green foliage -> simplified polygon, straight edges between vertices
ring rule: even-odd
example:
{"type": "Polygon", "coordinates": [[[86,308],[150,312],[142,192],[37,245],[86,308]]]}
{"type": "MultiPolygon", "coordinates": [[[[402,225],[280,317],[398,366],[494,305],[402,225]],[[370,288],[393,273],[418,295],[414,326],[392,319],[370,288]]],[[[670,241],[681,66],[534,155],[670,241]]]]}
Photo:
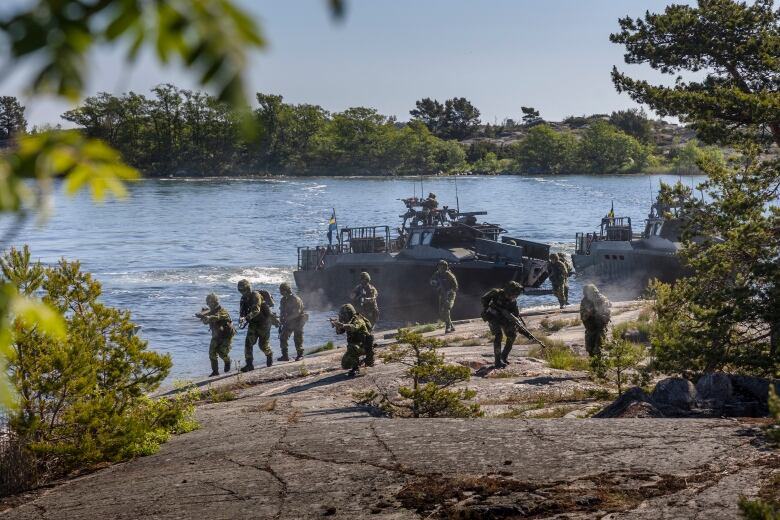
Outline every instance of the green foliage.
{"type": "Polygon", "coordinates": [[[129,59],[133,60],[144,46],[154,49],[160,62],[165,63],[175,59],[191,70],[197,70],[200,84],[212,86],[218,90],[220,99],[229,100],[238,105],[243,102],[243,83],[242,70],[249,52],[266,45],[258,27],[250,17],[229,0],[172,0],[164,2],[148,2],[141,0],[107,0],[88,4],[75,0],[53,2],[41,0],[13,10],[0,20],[0,30],[9,37],[11,57],[34,65],[35,71],[32,86],[35,93],[54,93],[75,101],[83,89],[91,52],[98,44],[123,42],[129,59]],[[52,33],[60,36],[52,39],[52,33]]]}
{"type": "Polygon", "coordinates": [[[697,6],[670,5],[660,14],[648,12],[643,18],[635,19],[629,17],[619,20],[621,31],[610,36],[611,41],[626,45],[625,62],[631,64],[647,64],[663,73],[674,75],[687,71],[705,73],[690,75],[696,79],[688,81],[678,80],[670,87],[653,85],[646,81],[633,79],[615,69],[611,75],[619,92],[625,91],[637,102],[647,104],[661,116],[678,116],[682,121],[691,123],[705,142],[730,145],[736,142],[775,142],[780,132],[780,104],[777,97],[778,73],[780,69],[777,50],[780,45],[780,14],[769,0],[761,0],[750,3],[731,0],[701,0],[697,6]]]}
{"type": "Polygon", "coordinates": [[[646,350],[642,345],[624,340],[616,337],[602,346],[601,356],[594,356],[591,360],[591,370],[596,378],[608,380],[617,386],[618,395],[622,395],[622,391],[628,381],[636,376],[639,365],[646,357],[646,350]]]}
{"type": "Polygon", "coordinates": [[[775,424],[769,428],[768,433],[769,439],[777,444],[780,444],[780,398],[776,393],[774,385],[770,385],[769,394],[769,407],[770,415],[774,418],[775,424]]]}
{"type": "Polygon", "coordinates": [[[649,321],[638,319],[639,320],[623,322],[615,325],[612,329],[612,334],[614,339],[626,339],[625,336],[628,331],[636,331],[638,338],[638,342],[649,342],[652,332],[653,326],[649,321]]]}
{"type": "Polygon", "coordinates": [[[544,349],[536,345],[529,349],[528,356],[545,360],[551,368],[562,370],[587,370],[588,366],[588,359],[577,355],[561,340],[555,340],[543,335],[536,335],[545,346],[544,349]]]}
{"type": "Polygon", "coordinates": [[[683,174],[698,174],[702,173],[698,165],[701,162],[725,163],[722,150],[716,147],[710,146],[701,146],[697,140],[690,140],[680,147],[673,148],[670,152],[671,166],[676,173],[683,174]]]}
{"type": "Polygon", "coordinates": [[[570,133],[557,131],[544,123],[531,128],[523,141],[519,144],[517,152],[517,161],[521,172],[532,174],[556,174],[569,173],[575,170],[577,148],[578,146],[577,139],[570,133]]]}
{"type": "Polygon", "coordinates": [[[647,144],[651,141],[652,135],[652,124],[643,109],[635,109],[631,109],[618,111],[612,113],[609,119],[609,123],[628,135],[633,137],[642,143],[647,144]]]}
{"type": "Polygon", "coordinates": [[[648,161],[650,154],[649,149],[634,138],[620,131],[605,121],[594,121],[583,134],[577,150],[577,166],[580,173],[599,174],[631,173],[640,171],[648,161]]]}
{"type": "Polygon", "coordinates": [[[739,508],[743,517],[748,520],[780,520],[780,503],[773,501],[756,500],[752,501],[742,497],[739,502],[739,508]]]}
{"type": "Polygon", "coordinates": [[[481,113],[465,97],[447,99],[443,105],[436,100],[425,98],[416,102],[416,108],[409,112],[413,118],[420,121],[435,135],[439,137],[453,139],[463,139],[473,136],[476,132],[480,123],[479,117],[481,113]]]}
{"type": "Polygon", "coordinates": [[[128,313],[104,306],[98,302],[102,287],[87,273],[82,272],[78,262],[61,261],[50,268],[30,261],[29,250],[20,251],[13,249],[0,260],[4,282],[13,286],[19,294],[41,296],[48,308],[53,309],[65,324],[65,336],[53,335],[35,323],[17,318],[13,325],[14,332],[7,371],[18,395],[18,406],[10,415],[12,431],[27,442],[33,454],[62,470],[106,460],[119,460],[149,451],[169,433],[191,428],[191,403],[185,400],[152,400],[145,396],[155,389],[167,375],[171,366],[170,356],[147,351],[147,343],[135,335],[136,328],[128,313]]]}
{"type": "Polygon", "coordinates": [[[581,324],[581,320],[579,318],[567,319],[560,319],[550,320],[547,316],[540,321],[540,326],[546,331],[551,332],[555,332],[560,330],[564,328],[576,326],[581,324]]]}
{"type": "Polygon", "coordinates": [[[371,402],[378,403],[383,410],[393,415],[407,414],[413,417],[478,417],[483,415],[478,404],[468,404],[463,402],[475,398],[476,392],[467,388],[452,389],[451,386],[470,380],[470,370],[466,366],[446,364],[443,355],[438,353],[438,349],[445,345],[440,339],[422,337],[422,333],[401,329],[397,337],[398,342],[378,355],[384,363],[402,363],[408,367],[404,374],[412,380],[412,387],[400,386],[397,394],[406,401],[399,402],[386,395],[375,393],[363,397],[363,403],[371,402]]]}

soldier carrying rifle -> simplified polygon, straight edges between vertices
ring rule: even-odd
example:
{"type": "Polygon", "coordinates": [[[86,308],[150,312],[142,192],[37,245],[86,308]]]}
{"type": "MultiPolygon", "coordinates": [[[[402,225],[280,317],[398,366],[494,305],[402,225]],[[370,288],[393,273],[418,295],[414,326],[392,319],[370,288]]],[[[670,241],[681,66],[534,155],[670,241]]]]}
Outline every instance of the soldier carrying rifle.
{"type": "Polygon", "coordinates": [[[508,356],[511,351],[514,341],[518,332],[527,338],[539,344],[544,348],[543,344],[531,334],[519,314],[519,309],[516,300],[523,291],[523,287],[515,281],[510,281],[504,289],[496,288],[492,289],[482,296],[481,300],[483,308],[482,319],[488,323],[491,332],[494,336],[494,368],[504,368],[508,363],[508,356]],[[502,339],[506,336],[506,340],[502,351],[501,347],[502,339]]]}
{"type": "Polygon", "coordinates": [[[229,354],[231,347],[232,339],[236,332],[228,311],[221,307],[217,296],[212,293],[206,297],[207,307],[203,308],[200,312],[195,314],[203,323],[209,325],[212,336],[209,349],[209,355],[212,371],[209,377],[213,377],[219,375],[218,368],[218,355],[224,362],[224,373],[229,373],[231,365],[229,354]]]}

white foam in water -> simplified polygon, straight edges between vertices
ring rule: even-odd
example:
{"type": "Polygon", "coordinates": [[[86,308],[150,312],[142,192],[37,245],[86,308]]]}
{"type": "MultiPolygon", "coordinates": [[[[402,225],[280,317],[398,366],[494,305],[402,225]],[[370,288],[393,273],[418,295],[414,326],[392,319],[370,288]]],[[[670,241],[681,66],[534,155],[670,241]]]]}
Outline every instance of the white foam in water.
{"type": "Polygon", "coordinates": [[[254,284],[265,284],[274,285],[286,282],[291,283],[293,280],[292,268],[255,267],[257,268],[246,268],[228,278],[229,282],[237,283],[240,279],[245,279],[254,284]]]}

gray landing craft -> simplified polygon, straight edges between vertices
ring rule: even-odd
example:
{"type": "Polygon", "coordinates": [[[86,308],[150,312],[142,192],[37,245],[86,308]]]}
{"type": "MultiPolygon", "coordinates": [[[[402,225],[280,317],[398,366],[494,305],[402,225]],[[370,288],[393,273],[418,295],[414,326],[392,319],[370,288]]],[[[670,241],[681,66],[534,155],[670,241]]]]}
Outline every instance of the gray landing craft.
{"type": "Polygon", "coordinates": [[[572,260],[579,279],[596,284],[611,297],[634,297],[643,293],[651,279],[658,279],[665,282],[672,282],[686,274],[679,257],[682,220],[680,214],[680,206],[662,204],[658,201],[652,205],[642,233],[634,233],[631,218],[609,216],[602,218],[599,230],[591,233],[576,233],[575,248],[572,260]]]}
{"type": "Polygon", "coordinates": [[[477,217],[487,212],[464,212],[446,207],[439,209],[424,209],[422,198],[402,199],[408,211],[401,216],[403,224],[392,234],[389,226],[345,227],[340,230],[337,244],[323,246],[298,248],[298,266],[294,276],[300,294],[309,307],[326,308],[349,302],[350,291],[359,281],[359,272],[368,271],[379,293],[380,320],[426,322],[437,318],[437,295],[429,283],[439,260],[446,260],[459,281],[459,291],[452,313],[454,319],[477,317],[481,311],[480,297],[488,290],[514,280],[526,287],[537,288],[548,278],[549,245],[507,236],[499,225],[477,221],[477,217]]]}

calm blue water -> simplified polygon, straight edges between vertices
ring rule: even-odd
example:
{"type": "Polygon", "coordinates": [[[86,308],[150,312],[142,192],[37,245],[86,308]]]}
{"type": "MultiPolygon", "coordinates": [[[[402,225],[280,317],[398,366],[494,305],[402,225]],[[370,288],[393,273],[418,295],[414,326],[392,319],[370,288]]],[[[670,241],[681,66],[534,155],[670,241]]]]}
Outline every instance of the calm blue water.
{"type": "MultiPolygon", "coordinates": [[[[208,374],[208,329],[192,316],[205,304],[205,296],[213,290],[237,321],[239,295],[235,287],[238,280],[246,278],[257,288],[265,288],[278,298],[278,284],[292,281],[297,245],[312,245],[326,240],[327,221],[334,207],[340,225],[397,225],[404,208],[398,199],[420,193],[420,179],[334,178],[309,178],[303,179],[147,180],[132,185],[128,199],[95,205],[85,193],[71,199],[57,192],[51,217],[42,226],[29,225],[16,239],[17,244],[29,243],[34,257],[49,263],[61,257],[77,259],[103,283],[105,304],[129,309],[153,349],[171,354],[175,363],[171,378],[193,378],[208,374]]],[[[551,243],[555,251],[572,252],[575,231],[592,230],[614,201],[616,215],[630,216],[638,224],[648,213],[651,189],[657,190],[660,181],[676,182],[677,176],[564,176],[556,177],[467,177],[456,180],[462,211],[487,210],[487,220],[502,225],[512,235],[551,243]]],[[[335,337],[323,314],[313,312],[306,329],[306,345],[314,348],[335,337]]],[[[434,191],[443,205],[455,206],[455,179],[424,179],[424,192],[434,191]]],[[[520,301],[526,306],[553,304],[554,296],[539,296],[520,301]]],[[[243,361],[243,331],[233,343],[233,357],[243,361]]],[[[581,298],[579,283],[573,280],[570,297],[573,302],[581,298]]],[[[702,177],[685,177],[685,183],[699,183],[702,177]]],[[[276,351],[279,341],[274,337],[272,343],[276,351]]]]}

